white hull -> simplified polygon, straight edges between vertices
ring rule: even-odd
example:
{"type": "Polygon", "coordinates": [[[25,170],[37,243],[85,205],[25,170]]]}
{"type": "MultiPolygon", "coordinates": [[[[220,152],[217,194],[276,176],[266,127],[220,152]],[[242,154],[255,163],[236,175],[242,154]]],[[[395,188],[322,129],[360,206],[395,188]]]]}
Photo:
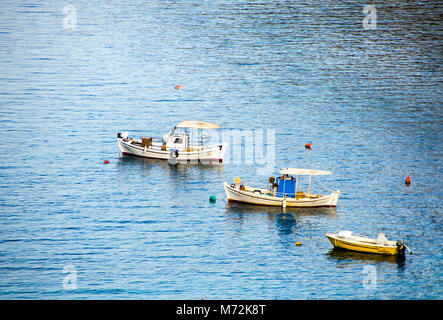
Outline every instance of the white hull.
{"type": "Polygon", "coordinates": [[[195,151],[178,150],[178,157],[174,151],[170,150],[162,150],[161,144],[154,142],[152,146],[145,148],[137,144],[133,144],[133,140],[125,141],[118,137],[118,143],[120,151],[124,154],[128,154],[148,158],[152,158],[166,160],[176,163],[191,163],[206,162],[208,163],[215,162],[219,163],[223,161],[224,154],[226,150],[227,144],[226,142],[219,146],[211,146],[200,148],[199,150],[195,151]]]}
{"type": "Polygon", "coordinates": [[[257,189],[246,187],[246,190],[241,190],[237,187],[232,187],[225,182],[224,187],[228,201],[241,202],[259,205],[297,207],[335,207],[337,204],[340,191],[333,192],[329,195],[326,195],[314,198],[307,197],[298,199],[286,197],[287,198],[277,197],[267,194],[270,191],[263,189],[257,189]]]}

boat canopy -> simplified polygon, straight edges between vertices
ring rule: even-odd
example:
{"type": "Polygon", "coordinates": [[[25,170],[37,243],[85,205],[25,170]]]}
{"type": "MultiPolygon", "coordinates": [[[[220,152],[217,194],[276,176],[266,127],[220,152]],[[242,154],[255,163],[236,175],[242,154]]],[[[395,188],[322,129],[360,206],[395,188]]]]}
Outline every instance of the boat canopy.
{"type": "Polygon", "coordinates": [[[320,170],[307,169],[291,168],[284,168],[279,171],[280,174],[297,175],[307,175],[311,176],[318,175],[327,175],[332,174],[332,172],[320,170]]]}
{"type": "Polygon", "coordinates": [[[183,121],[176,125],[176,128],[188,128],[207,129],[216,129],[220,128],[220,126],[216,124],[208,122],[198,121],[183,121]]]}

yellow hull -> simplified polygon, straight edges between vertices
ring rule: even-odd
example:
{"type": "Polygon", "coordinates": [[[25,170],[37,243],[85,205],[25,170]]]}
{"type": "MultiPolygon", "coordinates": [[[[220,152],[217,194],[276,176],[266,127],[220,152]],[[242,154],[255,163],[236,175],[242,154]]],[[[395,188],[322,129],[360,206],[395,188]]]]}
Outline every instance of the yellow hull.
{"type": "Polygon", "coordinates": [[[391,246],[379,245],[368,243],[364,243],[360,242],[341,239],[330,234],[324,234],[329,240],[334,247],[341,248],[354,251],[370,253],[379,254],[394,255],[398,254],[397,246],[391,246]]]}

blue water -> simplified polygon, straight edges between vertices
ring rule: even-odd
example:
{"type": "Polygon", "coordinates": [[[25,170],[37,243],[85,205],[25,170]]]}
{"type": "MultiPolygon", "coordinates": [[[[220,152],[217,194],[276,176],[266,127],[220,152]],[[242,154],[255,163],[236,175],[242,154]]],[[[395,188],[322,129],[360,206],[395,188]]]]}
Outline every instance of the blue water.
{"type": "Polygon", "coordinates": [[[435,1],[370,2],[378,9],[376,30],[365,30],[362,25],[364,1],[87,1],[2,1],[0,15],[0,266],[0,299],[253,299],[442,299],[442,119],[442,5],[435,1]],[[128,130],[132,135],[160,137],[181,120],[215,121],[225,129],[275,130],[275,175],[280,167],[303,167],[333,171],[332,175],[315,179],[314,189],[340,189],[341,193],[337,208],[287,209],[228,204],[224,201],[223,182],[238,176],[253,185],[265,185],[269,175],[257,174],[256,165],[227,163],[223,166],[171,165],[167,162],[120,156],[115,133],[128,130]],[[390,239],[403,239],[414,252],[403,261],[394,258],[334,250],[322,233],[346,230],[373,237],[382,231],[390,239]],[[77,10],[76,30],[65,28],[63,8],[70,3],[77,10]],[[64,287],[65,266],[75,267],[75,288],[64,287]],[[376,279],[367,286],[367,266],[375,270],[376,279]],[[407,188],[403,181],[408,174],[413,182],[407,188]],[[218,197],[215,205],[208,202],[210,194],[218,197]],[[312,142],[312,151],[304,148],[306,142],[312,142]]]}

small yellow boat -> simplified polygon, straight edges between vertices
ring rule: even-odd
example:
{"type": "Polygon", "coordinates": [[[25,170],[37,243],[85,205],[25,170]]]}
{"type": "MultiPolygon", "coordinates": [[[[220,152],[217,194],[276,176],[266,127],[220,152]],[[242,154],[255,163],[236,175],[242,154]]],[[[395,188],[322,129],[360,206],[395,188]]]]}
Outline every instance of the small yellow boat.
{"type": "Polygon", "coordinates": [[[325,235],[329,240],[334,247],[339,248],[355,251],[362,252],[379,254],[392,255],[404,255],[406,248],[412,253],[402,240],[394,241],[390,241],[385,237],[383,233],[379,233],[376,239],[354,235],[353,235],[351,231],[342,231],[336,234],[334,233],[325,233],[325,235]]]}

